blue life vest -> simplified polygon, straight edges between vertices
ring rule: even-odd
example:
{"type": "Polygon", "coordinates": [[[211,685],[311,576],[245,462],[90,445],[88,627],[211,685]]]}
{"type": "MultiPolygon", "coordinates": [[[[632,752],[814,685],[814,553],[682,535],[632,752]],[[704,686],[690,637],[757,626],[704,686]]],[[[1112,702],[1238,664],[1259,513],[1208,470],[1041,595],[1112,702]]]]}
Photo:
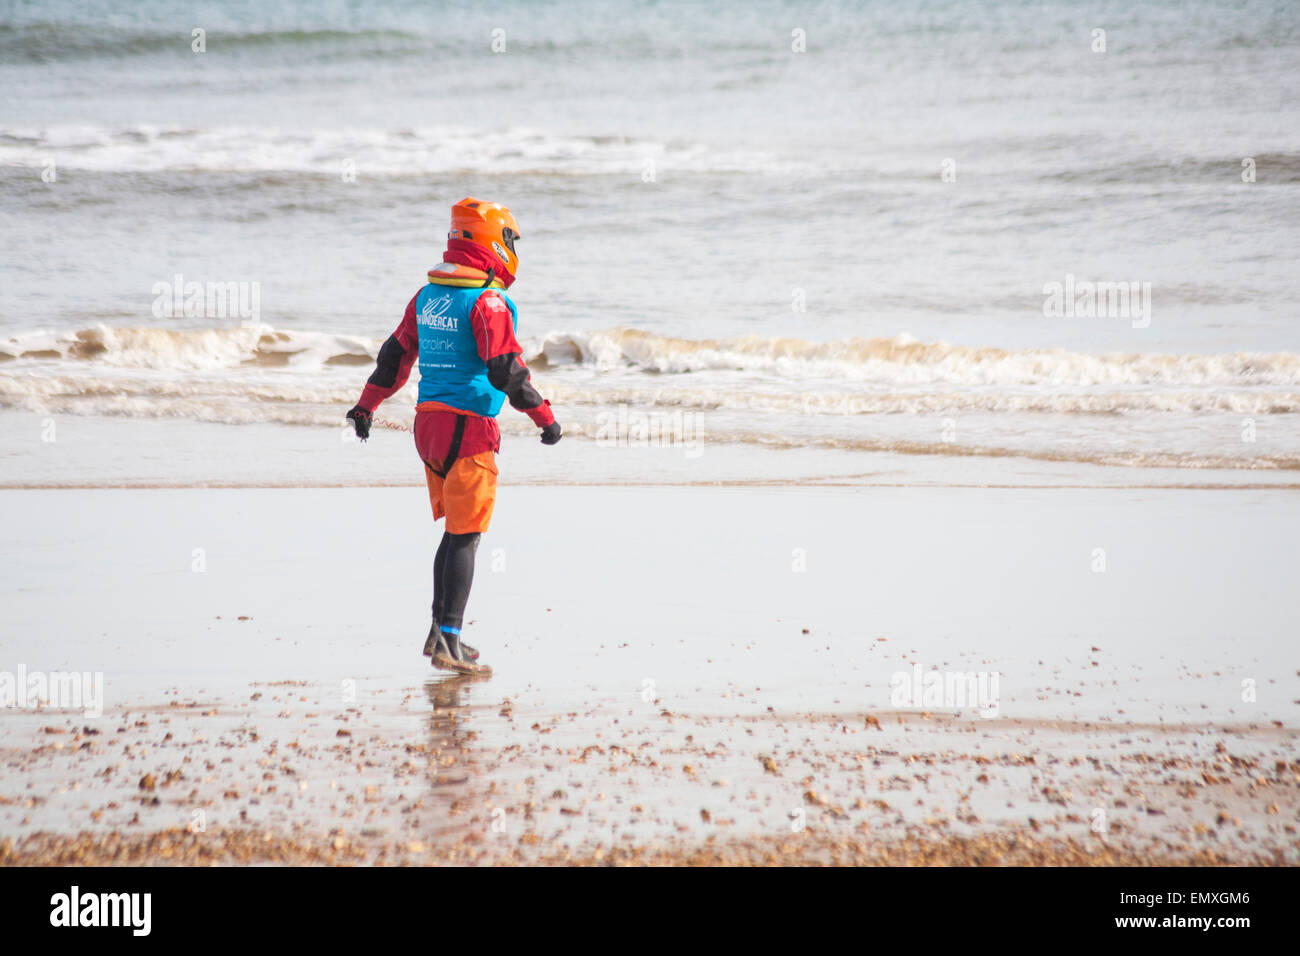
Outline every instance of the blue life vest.
{"type": "MultiPolygon", "coordinates": [[[[418,332],[420,380],[418,400],[439,402],[455,408],[486,416],[496,416],[504,405],[505,393],[492,386],[488,377],[486,364],[479,354],[470,316],[476,302],[489,289],[447,286],[430,283],[421,290],[416,299],[416,319],[418,332]]],[[[492,289],[509,306],[513,327],[517,328],[517,310],[515,304],[499,289],[492,289]]]]}

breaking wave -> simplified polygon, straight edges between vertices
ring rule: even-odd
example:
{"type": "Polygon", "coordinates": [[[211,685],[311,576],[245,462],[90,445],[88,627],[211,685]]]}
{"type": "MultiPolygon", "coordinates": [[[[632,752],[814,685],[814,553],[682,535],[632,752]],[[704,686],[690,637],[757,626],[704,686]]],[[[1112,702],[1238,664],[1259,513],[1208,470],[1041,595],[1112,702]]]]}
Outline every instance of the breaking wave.
{"type": "MultiPolygon", "coordinates": [[[[814,380],[875,387],[957,386],[977,388],[1028,387],[1040,389],[1032,395],[998,392],[1001,410],[1044,410],[1042,389],[1162,388],[1300,389],[1300,355],[1289,353],[1158,354],[1132,353],[1095,354],[1055,349],[1008,349],[919,342],[907,335],[817,342],[795,338],[749,337],[696,340],[667,337],[628,327],[593,332],[554,332],[523,342],[528,363],[539,371],[575,367],[597,372],[618,370],[682,376],[681,387],[689,387],[687,373],[722,371],[760,373],[763,381],[799,383],[814,380]]],[[[380,339],[312,331],[288,331],[252,324],[222,329],[123,328],[101,325],[70,332],[29,331],[0,341],[0,365],[54,362],[175,371],[230,369],[244,367],[292,367],[305,370],[368,365],[374,360],[380,339]]],[[[1073,395],[1082,411],[1123,411],[1125,401],[1140,401],[1133,392],[1117,394],[1113,405],[1100,390],[1073,395]]],[[[862,405],[846,408],[835,394],[798,397],[838,412],[890,410],[874,403],[888,398],[873,393],[857,396],[862,405]]],[[[1165,396],[1168,410],[1237,410],[1235,405],[1222,406],[1213,392],[1189,393],[1186,404],[1165,396]]],[[[970,401],[977,393],[954,393],[954,401],[970,401]]],[[[1284,404],[1295,401],[1292,392],[1277,395],[1284,404]]]]}
{"type": "Polygon", "coordinates": [[[1233,353],[1217,355],[1159,355],[1136,353],[1091,354],[1055,349],[1014,350],[919,342],[907,335],[884,338],[855,338],[822,343],[793,338],[746,337],[731,339],[691,340],[665,337],[634,329],[619,328],[587,334],[550,333],[534,348],[533,363],[543,367],[573,364],[610,368],[625,364],[650,372],[677,373],[716,370],[769,372],[792,378],[823,378],[898,385],[926,384],[1059,386],[1150,385],[1300,386],[1300,355],[1285,353],[1233,353]]]}
{"type": "Polygon", "coordinates": [[[754,171],[769,172],[778,167],[773,156],[767,152],[714,150],[698,143],[672,142],[625,136],[560,134],[521,126],[487,130],[449,125],[395,129],[321,129],[306,131],[270,131],[253,127],[199,128],[142,124],[118,126],[81,124],[42,128],[0,128],[0,165],[38,168],[55,154],[61,168],[106,172],[168,173],[184,172],[295,173],[337,177],[346,161],[359,174],[418,178],[430,175],[471,172],[490,175],[541,173],[549,175],[639,175],[646,159],[678,172],[728,173],[754,171]]]}

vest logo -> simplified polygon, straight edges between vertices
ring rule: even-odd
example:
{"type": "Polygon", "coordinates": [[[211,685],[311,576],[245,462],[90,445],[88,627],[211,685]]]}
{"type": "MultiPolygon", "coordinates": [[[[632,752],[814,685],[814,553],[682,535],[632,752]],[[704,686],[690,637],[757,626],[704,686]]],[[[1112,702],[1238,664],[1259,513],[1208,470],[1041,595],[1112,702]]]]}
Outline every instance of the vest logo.
{"type": "Polygon", "coordinates": [[[427,326],[434,329],[453,332],[457,331],[458,321],[456,316],[447,314],[452,305],[452,298],[449,294],[436,297],[430,297],[421,308],[417,321],[419,325],[427,326]]]}

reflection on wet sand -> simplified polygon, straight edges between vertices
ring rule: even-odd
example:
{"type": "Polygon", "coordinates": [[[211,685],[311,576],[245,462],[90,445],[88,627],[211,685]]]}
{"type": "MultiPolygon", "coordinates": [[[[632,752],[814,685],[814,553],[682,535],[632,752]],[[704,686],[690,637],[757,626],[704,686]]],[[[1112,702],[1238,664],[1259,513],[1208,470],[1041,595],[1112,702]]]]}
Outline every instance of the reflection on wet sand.
{"type": "Polygon", "coordinates": [[[472,685],[487,680],[485,676],[449,675],[428,679],[423,688],[432,708],[428,718],[428,779],[430,787],[429,797],[416,802],[427,827],[426,836],[436,845],[453,837],[465,838],[467,832],[481,828],[484,821],[472,812],[479,802],[471,798],[481,775],[479,754],[473,744],[477,736],[471,713],[472,685]]]}
{"type": "Polygon", "coordinates": [[[470,685],[487,678],[465,675],[453,675],[427,680],[423,688],[432,706],[429,722],[430,752],[433,758],[430,768],[431,783],[435,788],[460,785],[468,782],[475,762],[473,750],[470,745],[477,733],[470,728],[470,685]]]}

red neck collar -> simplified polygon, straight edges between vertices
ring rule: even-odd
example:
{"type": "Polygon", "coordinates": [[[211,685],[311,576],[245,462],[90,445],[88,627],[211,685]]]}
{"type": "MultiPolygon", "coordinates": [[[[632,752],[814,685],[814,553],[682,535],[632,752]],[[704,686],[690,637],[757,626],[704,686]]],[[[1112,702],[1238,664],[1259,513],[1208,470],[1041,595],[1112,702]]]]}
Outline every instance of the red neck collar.
{"type": "Polygon", "coordinates": [[[443,261],[478,269],[484,272],[493,272],[508,288],[516,278],[509,273],[499,260],[481,246],[464,239],[449,239],[448,247],[443,256],[443,261]]]}

